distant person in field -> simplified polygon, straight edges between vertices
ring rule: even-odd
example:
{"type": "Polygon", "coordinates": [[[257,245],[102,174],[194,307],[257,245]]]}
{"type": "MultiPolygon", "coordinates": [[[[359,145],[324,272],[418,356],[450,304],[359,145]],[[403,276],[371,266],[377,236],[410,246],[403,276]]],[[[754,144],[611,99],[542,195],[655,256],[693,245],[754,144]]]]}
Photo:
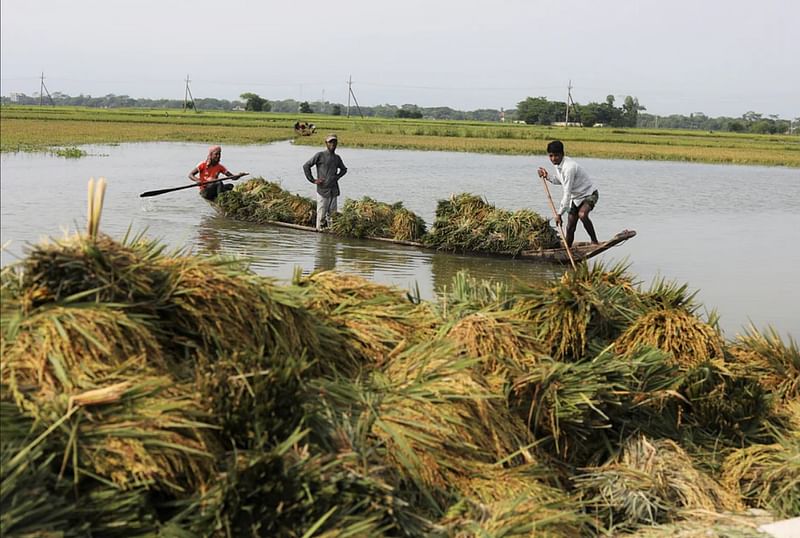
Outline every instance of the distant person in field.
{"type": "Polygon", "coordinates": [[[563,187],[563,195],[555,219],[556,225],[561,226],[563,213],[568,210],[568,216],[566,234],[566,241],[568,246],[572,245],[578,220],[580,220],[590,237],[592,244],[599,244],[594,227],[589,215],[594,208],[599,198],[599,193],[586,171],[573,159],[565,156],[564,146],[561,141],[556,140],[549,143],[547,147],[548,158],[555,167],[554,177],[550,176],[545,168],[539,166],[538,171],[539,177],[563,187]]]}
{"type": "Polygon", "coordinates": [[[348,171],[341,158],[336,152],[338,141],[337,134],[330,134],[325,139],[326,149],[317,153],[303,165],[304,174],[309,182],[316,184],[317,198],[316,227],[318,231],[322,229],[324,224],[330,227],[334,215],[337,211],[337,199],[340,194],[339,181],[348,171]],[[316,179],[313,177],[311,169],[316,166],[316,179]]]}
{"type": "Polygon", "coordinates": [[[234,176],[220,163],[221,155],[221,146],[211,146],[209,150],[206,160],[198,164],[189,174],[189,179],[200,184],[199,189],[200,195],[207,200],[211,201],[215,200],[220,193],[229,191],[233,189],[233,184],[225,184],[221,181],[207,185],[206,184],[217,179],[221,174],[227,177],[234,176]]]}

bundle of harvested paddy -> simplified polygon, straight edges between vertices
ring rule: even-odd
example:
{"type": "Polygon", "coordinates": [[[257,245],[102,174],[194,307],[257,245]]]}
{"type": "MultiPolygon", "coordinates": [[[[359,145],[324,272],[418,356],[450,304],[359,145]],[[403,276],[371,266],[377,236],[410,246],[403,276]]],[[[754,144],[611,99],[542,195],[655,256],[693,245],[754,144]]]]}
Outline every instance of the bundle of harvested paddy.
{"type": "Polygon", "coordinates": [[[166,284],[166,275],[155,266],[155,261],[163,254],[163,247],[140,236],[126,237],[120,243],[100,234],[94,238],[76,235],[65,239],[42,243],[33,247],[19,265],[10,269],[19,276],[22,312],[29,312],[39,305],[59,301],[74,301],[78,300],[99,302],[144,303],[156,301],[164,291],[166,284]]]}
{"type": "Polygon", "coordinates": [[[654,308],[635,320],[616,341],[616,350],[623,354],[628,354],[641,347],[648,346],[659,349],[669,354],[673,363],[684,369],[688,369],[710,360],[723,357],[723,339],[716,328],[696,317],[682,308],[654,308]]]}
{"type": "Polygon", "coordinates": [[[426,232],[426,227],[424,221],[414,213],[403,207],[402,202],[398,202],[392,205],[365,196],[360,200],[347,199],[343,207],[333,220],[332,231],[337,235],[356,238],[371,237],[390,238],[400,240],[419,241],[426,232]]]}
{"type": "Polygon", "coordinates": [[[174,257],[161,259],[158,264],[169,273],[170,292],[163,298],[164,303],[159,310],[159,323],[163,330],[169,332],[170,347],[177,353],[192,354],[199,349],[211,357],[237,352],[270,352],[279,347],[299,354],[306,348],[314,352],[320,349],[319,323],[301,307],[297,290],[278,286],[271,280],[250,273],[239,261],[217,258],[174,257]]]}
{"type": "Polygon", "coordinates": [[[578,360],[585,354],[589,341],[596,340],[601,343],[614,340],[635,317],[640,302],[630,278],[626,274],[626,266],[619,263],[607,271],[602,263],[590,264],[580,264],[576,270],[567,272],[555,283],[535,286],[520,286],[516,293],[518,308],[534,327],[534,334],[540,341],[549,355],[558,360],[578,360]]]}
{"type": "Polygon", "coordinates": [[[456,537],[489,536],[526,536],[559,537],[588,535],[591,528],[590,519],[581,512],[580,501],[567,495],[561,488],[552,486],[552,469],[534,464],[527,464],[505,469],[494,466],[488,466],[477,474],[459,481],[459,492],[463,497],[449,508],[446,515],[437,523],[447,529],[447,535],[456,537]]]}
{"type": "Polygon", "coordinates": [[[304,389],[305,383],[314,373],[314,362],[304,353],[296,354],[278,350],[270,354],[243,352],[212,358],[201,354],[197,363],[197,386],[210,408],[210,412],[220,429],[219,436],[240,449],[252,449],[277,442],[288,437],[306,418],[307,411],[303,404],[308,397],[304,389]]]}
{"type": "Polygon", "coordinates": [[[795,401],[800,399],[800,351],[795,341],[789,336],[787,345],[773,327],[762,333],[752,326],[742,335],[737,335],[736,341],[726,349],[733,357],[731,367],[743,375],[749,375],[755,378],[768,390],[784,401],[795,401]]]}
{"type": "Polygon", "coordinates": [[[785,432],[773,428],[774,444],[755,444],[734,449],[723,462],[722,471],[723,483],[741,495],[749,505],[768,510],[782,517],[789,518],[800,516],[800,404],[796,401],[786,406],[791,415],[790,419],[791,423],[785,432]]]}
{"type": "MultiPolygon", "coordinates": [[[[431,338],[435,332],[437,319],[430,305],[411,302],[400,289],[373,283],[361,277],[325,271],[312,274],[307,277],[296,274],[295,283],[305,288],[304,304],[338,334],[344,346],[344,357],[322,352],[326,359],[339,362],[345,359],[350,363],[347,368],[350,372],[364,365],[375,365],[384,362],[392,351],[399,345],[408,345],[431,338]]],[[[330,349],[338,355],[340,350],[330,349]]]]}
{"type": "Polygon", "coordinates": [[[449,286],[445,285],[441,290],[437,290],[439,297],[439,308],[444,319],[460,319],[466,315],[485,309],[509,309],[515,300],[508,286],[502,282],[495,282],[484,280],[479,281],[464,270],[460,270],[453,278],[449,286]]]}
{"type": "Polygon", "coordinates": [[[399,522],[413,516],[405,504],[394,496],[391,488],[379,480],[358,472],[361,468],[355,460],[355,454],[320,454],[307,442],[305,433],[297,431],[275,446],[232,454],[228,457],[228,467],[217,485],[188,512],[182,517],[181,526],[201,535],[242,536],[382,536],[385,532],[398,535],[407,534],[399,522]]]}
{"type": "Polygon", "coordinates": [[[314,226],[316,218],[316,204],[312,199],[289,192],[280,187],[279,183],[267,181],[261,178],[255,178],[238,185],[232,190],[219,197],[216,202],[216,207],[227,217],[256,223],[279,222],[291,223],[306,226],[314,226]]]}
{"type": "Polygon", "coordinates": [[[681,379],[675,370],[667,365],[663,353],[649,351],[629,358],[611,354],[606,349],[591,360],[566,363],[555,361],[545,356],[539,356],[536,361],[516,362],[521,367],[513,378],[509,395],[509,405],[515,414],[526,423],[544,449],[576,465],[593,465],[614,450],[619,438],[634,431],[647,431],[657,435],[675,436],[679,425],[678,415],[681,398],[675,390],[681,379]]]}
{"type": "Polygon", "coordinates": [[[559,241],[555,231],[549,224],[548,220],[529,210],[510,211],[496,208],[475,195],[464,193],[452,196],[449,200],[440,200],[437,206],[435,221],[429,233],[425,236],[424,241],[429,246],[448,251],[472,251],[511,254],[518,254],[523,251],[557,247],[559,241]]]}
{"type": "Polygon", "coordinates": [[[454,485],[458,478],[471,475],[484,464],[490,464],[513,457],[529,442],[520,423],[506,413],[481,413],[481,403],[501,397],[491,394],[484,380],[471,368],[472,361],[460,358],[448,342],[434,340],[407,349],[393,357],[382,371],[374,371],[371,382],[375,394],[363,393],[361,407],[372,419],[371,433],[385,446],[386,460],[406,481],[415,484],[428,504],[438,511],[454,494],[454,485]]]}
{"type": "Polygon", "coordinates": [[[763,427],[764,421],[773,415],[773,407],[770,396],[757,380],[747,376],[736,375],[722,359],[699,364],[682,374],[682,383],[678,390],[689,404],[683,420],[710,437],[709,442],[717,443],[726,442],[738,447],[746,439],[758,440],[764,437],[763,427]]]}
{"type": "Polygon", "coordinates": [[[452,325],[447,332],[447,337],[459,345],[468,356],[481,359],[481,368],[484,374],[500,373],[506,370],[502,363],[510,359],[515,362],[530,354],[543,352],[538,346],[538,341],[530,336],[530,323],[515,316],[513,311],[494,311],[477,312],[466,316],[452,325]]]}
{"type": "Polygon", "coordinates": [[[619,455],[600,467],[585,469],[585,473],[574,478],[574,483],[583,496],[590,513],[611,533],[635,529],[640,525],[650,525],[672,521],[681,510],[701,509],[713,512],[742,510],[742,506],[737,496],[723,487],[708,475],[696,469],[693,461],[678,444],[670,440],[654,440],[637,434],[626,441],[619,455]]]}

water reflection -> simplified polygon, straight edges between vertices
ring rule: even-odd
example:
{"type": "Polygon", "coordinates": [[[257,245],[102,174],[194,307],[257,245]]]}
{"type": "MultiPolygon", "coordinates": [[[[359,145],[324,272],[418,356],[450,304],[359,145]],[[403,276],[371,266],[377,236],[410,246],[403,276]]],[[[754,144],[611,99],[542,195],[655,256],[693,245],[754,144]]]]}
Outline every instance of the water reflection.
{"type": "Polygon", "coordinates": [[[439,292],[446,286],[450,287],[453,278],[460,270],[467,270],[471,276],[479,280],[484,279],[498,280],[504,282],[513,287],[516,283],[531,284],[544,281],[549,278],[563,274],[564,268],[556,265],[539,263],[488,256],[480,257],[437,252],[431,256],[431,271],[434,289],[439,292]]]}
{"type": "Polygon", "coordinates": [[[317,247],[315,252],[314,271],[332,270],[336,269],[337,263],[337,251],[338,245],[335,237],[325,235],[321,235],[317,241],[317,247]]]}

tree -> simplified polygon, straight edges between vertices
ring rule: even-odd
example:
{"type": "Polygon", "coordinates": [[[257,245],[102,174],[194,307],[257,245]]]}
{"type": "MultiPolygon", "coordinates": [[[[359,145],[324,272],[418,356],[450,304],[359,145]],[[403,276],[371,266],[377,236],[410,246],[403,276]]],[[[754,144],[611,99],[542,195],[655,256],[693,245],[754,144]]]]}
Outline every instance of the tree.
{"type": "Polygon", "coordinates": [[[638,112],[647,109],[639,104],[638,98],[626,96],[622,109],[622,121],[625,126],[632,127],[636,127],[638,123],[638,112]]]}
{"type": "Polygon", "coordinates": [[[342,108],[341,105],[337,104],[334,104],[332,110],[332,115],[336,116],[340,116],[342,112],[342,108]]]}
{"type": "Polygon", "coordinates": [[[565,110],[566,104],[559,102],[552,102],[543,97],[533,98],[529,97],[517,104],[517,114],[518,118],[528,124],[548,125],[556,121],[560,121],[563,115],[562,112],[565,110]]]}
{"type": "Polygon", "coordinates": [[[305,101],[299,104],[299,112],[302,113],[311,113],[315,112],[313,110],[307,101],[305,101]]]}
{"type": "Polygon", "coordinates": [[[241,99],[245,100],[245,110],[250,111],[269,111],[271,108],[269,103],[258,95],[254,93],[244,93],[240,95],[241,99]]]}

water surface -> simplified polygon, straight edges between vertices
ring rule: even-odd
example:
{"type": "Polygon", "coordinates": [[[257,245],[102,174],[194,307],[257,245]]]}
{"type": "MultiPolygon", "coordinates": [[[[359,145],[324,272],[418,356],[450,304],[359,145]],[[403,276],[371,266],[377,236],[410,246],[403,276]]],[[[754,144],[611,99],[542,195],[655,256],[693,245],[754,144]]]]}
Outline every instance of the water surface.
{"type": "MultiPolygon", "coordinates": [[[[418,292],[429,299],[462,268],[479,277],[531,282],[560,273],[560,267],[496,258],[462,256],[236,222],[221,217],[191,189],[144,199],[137,197],[143,191],[188,184],[187,173],[205,156],[207,145],[184,143],[149,143],[85,147],[90,156],[72,160],[44,154],[1,154],[0,161],[2,220],[3,266],[23,255],[25,244],[85,227],[87,179],[103,176],[109,183],[100,229],[118,239],[129,229],[146,232],[171,246],[248,257],[254,272],[289,280],[296,266],[306,273],[318,269],[338,269],[418,292]]],[[[601,241],[626,228],[637,230],[637,237],[597,258],[608,264],[626,260],[632,273],[646,285],[661,277],[688,284],[708,310],[716,309],[729,338],[752,321],[759,329],[770,325],[796,337],[800,323],[798,280],[800,221],[800,171],[795,169],[665,162],[577,159],[598,182],[600,201],[592,216],[601,241]]],[[[459,153],[349,149],[343,139],[339,152],[350,171],[341,181],[343,197],[358,198],[365,195],[386,202],[400,201],[431,223],[438,200],[455,193],[469,192],[483,196],[494,205],[512,210],[526,207],[550,217],[551,211],[535,169],[548,163],[545,156],[502,156],[459,153]]],[[[283,188],[312,198],[315,188],[303,178],[301,166],[318,148],[279,143],[259,146],[224,146],[222,161],[233,172],[246,171],[282,183],[283,188]]],[[[588,240],[580,224],[575,240],[588,240]]],[[[550,188],[557,204],[561,187],[550,188]]]]}

